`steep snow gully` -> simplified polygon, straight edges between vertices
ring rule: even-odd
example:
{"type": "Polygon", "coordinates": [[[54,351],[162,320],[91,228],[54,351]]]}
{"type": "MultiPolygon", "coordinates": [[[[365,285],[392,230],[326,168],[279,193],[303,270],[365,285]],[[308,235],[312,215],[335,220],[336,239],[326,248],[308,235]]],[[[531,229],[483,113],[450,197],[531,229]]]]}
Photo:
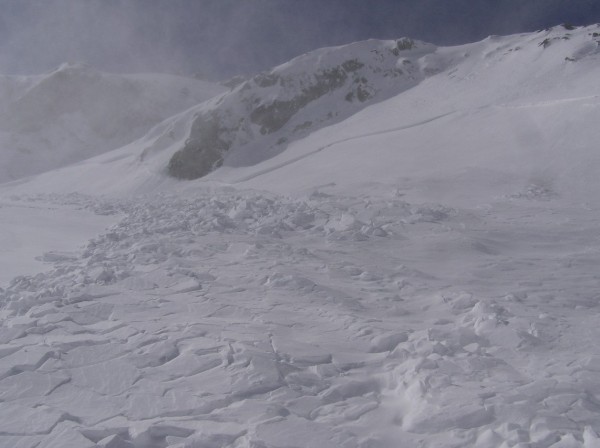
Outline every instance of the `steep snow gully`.
{"type": "MultiPolygon", "coordinates": [[[[35,230],[36,210],[60,211],[82,221],[81,232],[68,238],[69,243],[85,238],[84,225],[97,216],[97,235],[78,249],[50,246],[35,255],[46,269],[41,273],[16,276],[0,287],[0,448],[462,448],[600,448],[600,327],[598,323],[600,254],[597,158],[600,60],[600,26],[569,30],[562,27],[526,35],[491,38],[469,46],[430,49],[410,63],[431,71],[412,87],[296,137],[287,146],[249,155],[242,153],[260,146],[232,145],[222,156],[222,166],[201,179],[181,182],[168,177],[167,164],[194,131],[193,122],[233,90],[155,127],[147,137],[96,159],[0,187],[0,206],[11,206],[14,222],[27,221],[20,238],[35,230]]],[[[28,266],[14,253],[14,271],[28,266]]],[[[55,222],[57,235],[64,231],[62,217],[55,222]]],[[[277,70],[296,70],[286,64],[277,70]]]]}

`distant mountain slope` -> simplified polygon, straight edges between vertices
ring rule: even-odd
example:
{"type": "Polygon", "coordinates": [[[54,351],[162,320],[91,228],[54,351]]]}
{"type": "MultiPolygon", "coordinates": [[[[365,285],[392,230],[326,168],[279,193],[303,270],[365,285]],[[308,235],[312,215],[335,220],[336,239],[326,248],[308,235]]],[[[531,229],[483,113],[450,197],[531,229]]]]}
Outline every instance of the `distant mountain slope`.
{"type": "Polygon", "coordinates": [[[343,189],[375,182],[428,198],[450,198],[512,194],[531,194],[569,189],[596,196],[600,163],[597,153],[600,129],[597,125],[597,111],[600,106],[600,26],[570,29],[560,26],[538,32],[503,37],[493,36],[476,43],[454,47],[437,47],[416,43],[417,47],[394,54],[397,41],[369,41],[331,49],[324,49],[296,59],[189,110],[167,119],[139,140],[117,150],[43,176],[18,187],[22,190],[101,192],[108,194],[142,193],[167,188],[194,188],[199,184],[214,182],[294,194],[334,183],[343,189]],[[366,64],[356,71],[343,71],[344,83],[300,107],[294,114],[274,113],[285,109],[277,104],[297,104],[314,85],[331,86],[325,81],[320,85],[315,74],[338,69],[347,61],[375,58],[381,49],[385,52],[383,66],[366,64]],[[369,100],[362,102],[355,97],[362,87],[373,93],[369,100]],[[182,182],[167,172],[184,179],[206,174],[197,182],[182,182]],[[383,76],[399,69],[403,74],[383,76]],[[293,71],[292,81],[282,82],[293,71]],[[212,137],[217,144],[207,145],[212,137]]]}
{"type": "Polygon", "coordinates": [[[178,112],[207,99],[224,90],[215,84],[171,75],[118,75],[102,73],[85,66],[65,64],[53,72],[45,75],[23,77],[11,76],[0,76],[0,181],[10,180],[56,168],[118,148],[144,135],[153,125],[178,112]]]}

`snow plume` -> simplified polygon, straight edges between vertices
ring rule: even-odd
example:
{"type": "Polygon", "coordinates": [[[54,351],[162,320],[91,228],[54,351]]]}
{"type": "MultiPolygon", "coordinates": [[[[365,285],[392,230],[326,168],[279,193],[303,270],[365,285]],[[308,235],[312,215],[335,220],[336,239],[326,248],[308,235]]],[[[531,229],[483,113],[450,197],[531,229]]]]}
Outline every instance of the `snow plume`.
{"type": "Polygon", "coordinates": [[[34,76],[0,76],[0,181],[6,181],[41,172],[85,159],[122,146],[144,135],[153,126],[168,117],[203,101],[225,89],[213,83],[170,75],[117,75],[100,72],[82,64],[63,64],[56,70],[44,75],[34,76]]]}

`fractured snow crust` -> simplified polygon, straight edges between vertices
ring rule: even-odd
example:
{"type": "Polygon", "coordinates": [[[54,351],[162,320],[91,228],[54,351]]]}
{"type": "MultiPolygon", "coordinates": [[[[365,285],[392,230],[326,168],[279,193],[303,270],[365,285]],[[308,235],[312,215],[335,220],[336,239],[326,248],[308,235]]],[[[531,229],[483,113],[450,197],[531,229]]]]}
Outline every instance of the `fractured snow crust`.
{"type": "Polygon", "coordinates": [[[436,68],[415,87],[300,139],[278,155],[253,166],[224,165],[202,181],[180,182],[166,176],[167,161],[184,143],[203,104],[161,123],[141,140],[95,159],[2,188],[2,195],[14,203],[91,213],[119,220],[75,252],[52,251],[39,255],[49,268],[40,274],[15,277],[0,292],[0,447],[222,448],[555,447],[600,447],[600,326],[598,322],[598,172],[596,112],[600,103],[600,26],[568,30],[562,27],[527,35],[495,37],[463,47],[437,48],[414,62],[436,68]]]}

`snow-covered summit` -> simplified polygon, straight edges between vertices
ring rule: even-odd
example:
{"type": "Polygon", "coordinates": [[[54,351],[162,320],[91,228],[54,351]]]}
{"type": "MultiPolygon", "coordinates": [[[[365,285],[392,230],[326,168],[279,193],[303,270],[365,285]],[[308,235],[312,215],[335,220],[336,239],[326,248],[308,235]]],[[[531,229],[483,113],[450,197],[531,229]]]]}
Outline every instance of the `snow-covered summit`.
{"type": "Polygon", "coordinates": [[[232,92],[209,104],[199,113],[192,126],[190,136],[184,147],[174,155],[169,164],[169,173],[175,177],[189,179],[201,177],[224,163],[236,166],[251,165],[280,153],[291,142],[325,126],[341,121],[367,106],[395,95],[416,85],[427,76],[439,71],[442,67],[431,67],[421,63],[423,56],[435,52],[435,46],[407,38],[386,41],[372,40],[336,47],[319,49],[296,58],[267,72],[258,75],[236,87],[232,92]]]}
{"type": "Polygon", "coordinates": [[[153,125],[178,112],[207,99],[224,90],[215,84],[171,75],[144,74],[140,75],[119,75],[103,73],[83,64],[64,64],[48,74],[33,76],[1,76],[0,81],[0,181],[10,180],[56,168],[118,148],[144,135],[153,125]]]}

